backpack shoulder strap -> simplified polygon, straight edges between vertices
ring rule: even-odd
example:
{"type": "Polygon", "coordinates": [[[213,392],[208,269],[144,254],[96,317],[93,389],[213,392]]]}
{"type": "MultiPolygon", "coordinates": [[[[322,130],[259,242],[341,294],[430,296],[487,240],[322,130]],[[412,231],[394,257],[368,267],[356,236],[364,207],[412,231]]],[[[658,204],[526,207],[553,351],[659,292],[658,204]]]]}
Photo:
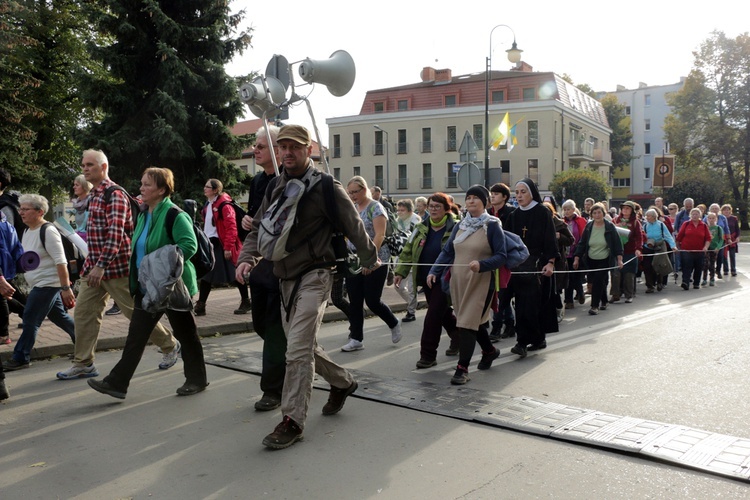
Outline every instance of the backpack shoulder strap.
{"type": "Polygon", "coordinates": [[[167,233],[168,238],[172,241],[174,241],[173,234],[173,227],[176,220],[177,215],[182,211],[179,207],[173,206],[168,209],[166,216],[165,225],[167,233]]]}
{"type": "Polygon", "coordinates": [[[336,229],[338,225],[338,216],[336,204],[334,198],[334,179],[330,174],[324,173],[321,180],[326,209],[327,216],[336,229]]]}
{"type": "Polygon", "coordinates": [[[53,224],[49,222],[46,222],[41,225],[39,236],[43,248],[47,251],[46,246],[46,231],[48,227],[49,226],[53,224]]]}

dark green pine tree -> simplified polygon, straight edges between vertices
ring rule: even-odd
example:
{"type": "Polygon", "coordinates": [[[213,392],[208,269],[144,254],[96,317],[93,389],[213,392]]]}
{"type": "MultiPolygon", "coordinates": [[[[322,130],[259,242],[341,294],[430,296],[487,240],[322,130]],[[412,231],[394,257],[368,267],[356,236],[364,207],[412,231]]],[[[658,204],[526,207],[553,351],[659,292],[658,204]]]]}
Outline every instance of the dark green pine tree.
{"type": "Polygon", "coordinates": [[[243,113],[243,105],[239,99],[237,81],[225,73],[224,65],[250,45],[251,37],[247,31],[236,32],[245,12],[231,15],[227,0],[106,0],[91,4],[99,6],[90,13],[96,30],[111,37],[111,43],[92,47],[93,54],[109,69],[110,79],[91,78],[85,83],[84,94],[88,102],[102,113],[103,119],[89,124],[85,131],[85,145],[102,149],[107,154],[112,167],[111,178],[133,192],[138,189],[143,169],[152,166],[171,168],[175,175],[177,193],[183,197],[200,198],[206,178],[218,178],[223,182],[226,190],[235,196],[246,190],[247,175],[227,161],[227,157],[238,156],[243,144],[229,129],[243,113]]]}
{"type": "Polygon", "coordinates": [[[32,96],[34,89],[40,85],[40,81],[31,75],[31,65],[26,56],[27,52],[36,45],[36,41],[25,33],[24,26],[33,21],[30,11],[17,1],[0,2],[0,167],[6,169],[11,175],[14,189],[25,189],[30,185],[40,182],[43,177],[36,163],[36,152],[32,146],[37,134],[26,122],[31,119],[42,116],[42,112],[33,102],[32,96]]]}

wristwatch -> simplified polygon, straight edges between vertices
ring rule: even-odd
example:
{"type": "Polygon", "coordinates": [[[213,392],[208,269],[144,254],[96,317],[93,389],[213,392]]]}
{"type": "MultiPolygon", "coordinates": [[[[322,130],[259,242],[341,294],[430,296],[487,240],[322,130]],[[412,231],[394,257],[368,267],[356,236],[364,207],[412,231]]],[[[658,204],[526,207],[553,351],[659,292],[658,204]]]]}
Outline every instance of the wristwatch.
{"type": "Polygon", "coordinates": [[[68,291],[72,288],[70,286],[66,285],[67,286],[62,286],[61,289],[63,291],[68,291]]]}

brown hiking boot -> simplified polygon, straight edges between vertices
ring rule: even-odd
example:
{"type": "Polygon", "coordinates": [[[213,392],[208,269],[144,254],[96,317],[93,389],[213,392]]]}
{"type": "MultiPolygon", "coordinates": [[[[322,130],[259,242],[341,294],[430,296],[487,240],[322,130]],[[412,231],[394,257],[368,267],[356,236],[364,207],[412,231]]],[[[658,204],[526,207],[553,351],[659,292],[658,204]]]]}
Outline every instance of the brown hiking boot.
{"type": "Polygon", "coordinates": [[[265,446],[272,449],[284,449],[303,439],[303,432],[297,423],[288,416],[284,416],[282,422],[278,424],[273,432],[265,437],[262,443],[265,446]]]}
{"type": "Polygon", "coordinates": [[[328,401],[324,406],[322,410],[323,415],[332,415],[339,412],[343,408],[346,398],[352,394],[357,390],[358,386],[357,382],[353,381],[351,385],[347,388],[341,389],[342,388],[331,387],[330,393],[328,401]]]}
{"type": "Polygon", "coordinates": [[[206,303],[201,301],[197,301],[195,304],[194,309],[194,314],[197,316],[205,316],[206,314],[206,303]]]}

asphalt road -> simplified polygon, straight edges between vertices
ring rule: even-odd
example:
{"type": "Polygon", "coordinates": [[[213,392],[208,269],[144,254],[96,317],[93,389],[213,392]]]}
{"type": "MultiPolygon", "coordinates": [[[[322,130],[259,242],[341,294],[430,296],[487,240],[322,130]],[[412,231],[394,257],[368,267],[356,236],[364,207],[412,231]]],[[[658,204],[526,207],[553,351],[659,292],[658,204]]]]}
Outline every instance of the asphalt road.
{"type": "MultiPolygon", "coordinates": [[[[304,440],[285,451],[268,451],[260,443],[281,419],[279,412],[255,413],[253,404],[261,395],[258,376],[210,365],[208,391],[191,397],[175,397],[174,390],[182,384],[181,363],[165,372],[156,369],[160,355],[149,347],[124,402],[93,392],[84,381],[57,381],[53,375],[68,366],[67,358],[33,362],[33,367],[6,375],[13,399],[0,406],[0,497],[4,499],[235,498],[355,499],[366,498],[609,498],[748,498],[747,483],[636,456],[464,421],[355,397],[351,397],[340,414],[328,417],[319,414],[328,392],[314,390],[304,440]]],[[[660,294],[646,295],[642,284],[633,304],[616,303],[596,317],[587,316],[585,306],[569,311],[559,333],[548,337],[549,348],[522,360],[509,353],[510,341],[498,343],[503,353],[488,372],[471,371],[469,387],[681,425],[750,439],[750,402],[747,397],[750,343],[746,342],[750,283],[743,274],[699,291],[683,291],[672,283],[660,294]]],[[[319,342],[339,361],[354,369],[395,377],[448,385],[456,360],[441,355],[448,343],[445,336],[436,368],[416,370],[423,310],[416,322],[404,325],[404,340],[393,346],[388,329],[377,319],[366,320],[365,349],[351,354],[338,351],[346,337],[346,323],[324,324],[319,342]]],[[[254,333],[204,339],[207,348],[258,352],[262,345],[254,333]]],[[[119,358],[119,351],[99,353],[96,362],[103,376],[119,358]]],[[[750,269],[750,254],[743,249],[739,269],[750,269]]]]}

